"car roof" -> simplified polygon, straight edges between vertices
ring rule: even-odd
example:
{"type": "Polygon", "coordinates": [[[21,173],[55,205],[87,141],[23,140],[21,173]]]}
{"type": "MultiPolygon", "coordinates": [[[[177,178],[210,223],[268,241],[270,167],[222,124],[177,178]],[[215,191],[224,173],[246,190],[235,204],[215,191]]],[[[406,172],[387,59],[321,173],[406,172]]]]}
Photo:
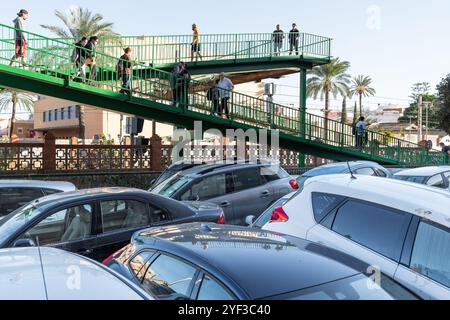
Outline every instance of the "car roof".
{"type": "Polygon", "coordinates": [[[210,224],[193,223],[181,225],[153,228],[138,232],[133,237],[132,242],[139,246],[148,246],[154,249],[174,254],[200,266],[217,277],[220,275],[233,282],[246,292],[251,299],[264,298],[330,282],[357,274],[368,266],[358,260],[343,253],[312,243],[308,241],[263,230],[236,226],[210,224]]]}
{"type": "Polygon", "coordinates": [[[44,247],[40,248],[31,247],[0,250],[0,296],[0,300],[124,300],[133,299],[142,300],[145,296],[131,284],[118,275],[95,262],[74,254],[53,248],[44,247]]]}
{"type": "Polygon", "coordinates": [[[183,176],[187,176],[192,177],[200,176],[214,172],[214,173],[223,172],[227,172],[231,170],[236,170],[248,168],[253,167],[258,167],[270,165],[275,165],[279,166],[279,162],[273,161],[274,162],[264,161],[259,161],[255,162],[240,162],[227,164],[222,162],[217,163],[213,163],[203,164],[189,168],[185,170],[181,170],[183,176]]]}
{"type": "Polygon", "coordinates": [[[432,166],[428,167],[424,167],[412,169],[405,170],[395,174],[395,176],[420,176],[427,177],[435,175],[441,173],[450,171],[450,166],[432,166]]]}
{"type": "Polygon", "coordinates": [[[361,166],[366,166],[378,168],[382,168],[378,163],[370,161],[352,161],[348,162],[343,162],[333,163],[314,168],[304,173],[303,176],[307,176],[309,177],[327,174],[340,173],[344,173],[349,172],[348,168],[349,164],[351,169],[357,168],[361,166]]]}
{"type": "Polygon", "coordinates": [[[0,188],[36,188],[53,189],[65,192],[76,190],[75,185],[69,182],[59,181],[52,181],[30,180],[16,180],[0,179],[0,188]]]}
{"type": "Polygon", "coordinates": [[[447,208],[450,208],[450,194],[448,191],[410,182],[392,179],[388,179],[371,176],[358,176],[355,180],[348,174],[340,174],[336,175],[328,175],[315,177],[310,179],[306,182],[305,189],[309,188],[314,191],[321,192],[326,189],[333,189],[333,193],[349,197],[379,204],[389,207],[408,212],[447,227],[450,227],[450,213],[447,208]]]}

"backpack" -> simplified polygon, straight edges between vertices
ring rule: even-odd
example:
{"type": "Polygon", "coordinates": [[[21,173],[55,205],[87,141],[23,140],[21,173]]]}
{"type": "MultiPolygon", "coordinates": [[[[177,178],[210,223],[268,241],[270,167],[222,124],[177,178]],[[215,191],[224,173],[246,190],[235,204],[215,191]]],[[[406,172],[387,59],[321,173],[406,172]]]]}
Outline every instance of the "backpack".
{"type": "Polygon", "coordinates": [[[207,98],[210,102],[211,101],[214,99],[214,87],[210,87],[207,92],[207,98]]]}

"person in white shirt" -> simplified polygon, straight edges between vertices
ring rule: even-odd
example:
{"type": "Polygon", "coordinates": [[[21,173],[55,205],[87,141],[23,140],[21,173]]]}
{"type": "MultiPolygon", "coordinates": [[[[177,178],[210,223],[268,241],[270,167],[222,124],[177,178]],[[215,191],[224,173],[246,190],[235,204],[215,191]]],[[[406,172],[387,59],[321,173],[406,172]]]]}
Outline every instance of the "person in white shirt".
{"type": "Polygon", "coordinates": [[[219,89],[219,94],[221,101],[221,110],[222,115],[225,111],[226,118],[230,119],[229,113],[228,102],[231,96],[232,92],[230,92],[234,89],[234,85],[230,79],[226,77],[224,73],[221,73],[219,79],[218,87],[219,89]]]}
{"type": "Polygon", "coordinates": [[[357,148],[362,149],[364,145],[364,140],[366,132],[367,122],[366,122],[364,117],[360,117],[359,121],[357,122],[355,126],[356,128],[356,146],[357,148]]]}

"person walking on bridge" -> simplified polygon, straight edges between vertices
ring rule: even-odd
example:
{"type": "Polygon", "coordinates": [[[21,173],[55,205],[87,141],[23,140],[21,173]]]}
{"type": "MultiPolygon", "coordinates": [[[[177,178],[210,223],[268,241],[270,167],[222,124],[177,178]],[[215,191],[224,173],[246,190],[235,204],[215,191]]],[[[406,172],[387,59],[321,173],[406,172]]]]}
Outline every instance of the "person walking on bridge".
{"type": "Polygon", "coordinates": [[[12,58],[9,65],[12,66],[17,58],[21,58],[22,66],[24,69],[26,64],[27,48],[28,44],[27,41],[27,37],[24,31],[24,23],[28,18],[28,11],[22,8],[17,15],[18,17],[14,20],[15,36],[15,54],[12,58]]]}
{"type": "Polygon", "coordinates": [[[367,123],[365,120],[365,117],[360,117],[358,122],[357,122],[355,126],[356,130],[356,148],[360,149],[361,151],[363,148],[365,143],[364,142],[366,134],[366,128],[368,124],[367,123]]]}
{"type": "Polygon", "coordinates": [[[230,79],[226,77],[224,73],[221,73],[219,79],[218,87],[219,89],[219,93],[221,101],[221,110],[222,108],[221,114],[225,114],[228,119],[230,119],[230,114],[228,106],[229,100],[231,96],[234,85],[230,79]]]}
{"type": "Polygon", "coordinates": [[[130,47],[128,47],[124,49],[124,53],[120,58],[120,59],[118,63],[118,75],[122,82],[120,93],[124,94],[131,95],[131,82],[132,68],[131,51],[132,51],[130,47]]]}
{"type": "Polygon", "coordinates": [[[299,54],[299,41],[300,33],[295,23],[292,24],[292,29],[290,30],[289,37],[290,50],[289,55],[292,55],[294,50],[295,49],[297,57],[299,54]]]}
{"type": "Polygon", "coordinates": [[[89,40],[84,48],[83,53],[83,68],[82,66],[83,72],[83,80],[85,77],[86,72],[85,70],[86,66],[90,66],[90,80],[95,80],[97,75],[96,58],[96,48],[99,42],[99,40],[97,36],[92,36],[89,40]]]}
{"type": "Polygon", "coordinates": [[[82,73],[82,68],[84,64],[83,59],[83,52],[84,48],[87,43],[87,39],[86,37],[82,37],[82,39],[74,44],[76,46],[75,47],[72,54],[71,61],[74,63],[76,71],[74,76],[73,79],[78,78],[82,73]]]}
{"type": "Polygon", "coordinates": [[[283,45],[283,41],[285,37],[284,35],[284,31],[282,30],[281,29],[279,23],[276,27],[276,30],[273,32],[272,39],[274,46],[274,54],[275,56],[279,56],[282,50],[283,45]]]}
{"type": "Polygon", "coordinates": [[[196,61],[198,61],[199,56],[201,61],[202,60],[202,56],[200,52],[201,51],[200,34],[198,26],[195,24],[193,24],[192,27],[193,35],[193,39],[191,45],[191,61],[193,61],[195,56],[196,61]]]}

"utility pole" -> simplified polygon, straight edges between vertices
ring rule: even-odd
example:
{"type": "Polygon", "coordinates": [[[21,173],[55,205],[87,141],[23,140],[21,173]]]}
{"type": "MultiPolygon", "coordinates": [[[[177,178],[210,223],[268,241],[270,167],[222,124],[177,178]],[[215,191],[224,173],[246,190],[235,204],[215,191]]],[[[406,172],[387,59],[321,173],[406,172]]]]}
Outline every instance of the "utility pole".
{"type": "Polygon", "coordinates": [[[429,108],[432,107],[432,102],[425,102],[424,105],[425,105],[426,115],[426,125],[425,123],[426,129],[426,141],[428,141],[429,129],[429,108]]]}
{"type": "Polygon", "coordinates": [[[413,141],[411,141],[412,131],[412,120],[413,116],[409,115],[411,116],[407,116],[409,117],[409,134],[408,141],[411,142],[413,141]]]}
{"type": "Polygon", "coordinates": [[[423,139],[423,96],[421,95],[419,95],[418,106],[418,127],[419,125],[418,132],[418,142],[421,142],[423,139]]]}

